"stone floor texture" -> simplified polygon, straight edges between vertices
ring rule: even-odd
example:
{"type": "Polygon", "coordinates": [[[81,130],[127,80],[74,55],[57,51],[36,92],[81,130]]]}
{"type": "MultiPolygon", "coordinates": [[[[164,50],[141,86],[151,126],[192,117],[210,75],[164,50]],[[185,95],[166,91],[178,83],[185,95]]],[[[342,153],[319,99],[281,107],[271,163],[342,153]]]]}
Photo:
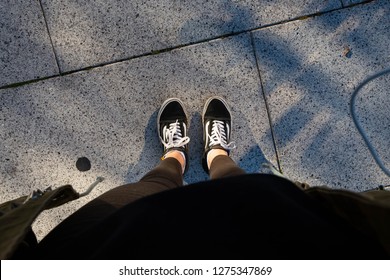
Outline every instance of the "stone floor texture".
{"type": "MultiPolygon", "coordinates": [[[[186,104],[190,119],[190,168],[185,177],[186,184],[208,179],[200,165],[202,146],[201,110],[206,99],[214,95],[224,96],[233,110],[233,138],[238,148],[232,151],[232,158],[247,172],[263,172],[262,163],[270,162],[290,178],[311,184],[361,191],[389,184],[390,180],[375,163],[352,121],[349,105],[353,91],[368,77],[390,67],[390,0],[363,1],[353,0],[236,1],[232,0],[159,1],[121,0],[102,1],[34,0],[18,1],[5,0],[0,3],[0,184],[0,202],[28,194],[35,189],[72,184],[80,193],[99,176],[107,178],[88,196],[43,213],[33,226],[40,240],[61,221],[87,202],[118,185],[138,180],[159,162],[161,149],[156,132],[156,118],[159,107],[166,98],[179,97],[186,104]],[[86,172],[78,171],[75,164],[79,157],[88,157],[93,168],[86,172]]],[[[390,136],[389,96],[390,78],[390,73],[372,81],[361,90],[356,105],[359,119],[382,160],[390,168],[389,140],[390,136]]]]}

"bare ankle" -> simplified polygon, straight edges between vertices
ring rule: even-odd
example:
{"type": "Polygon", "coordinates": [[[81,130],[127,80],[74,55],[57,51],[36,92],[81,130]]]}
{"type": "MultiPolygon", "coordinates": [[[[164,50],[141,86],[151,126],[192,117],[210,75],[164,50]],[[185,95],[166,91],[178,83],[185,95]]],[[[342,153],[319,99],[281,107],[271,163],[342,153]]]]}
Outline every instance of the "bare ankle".
{"type": "Polygon", "coordinates": [[[185,168],[186,164],[186,160],[184,154],[182,152],[175,150],[171,150],[173,151],[170,151],[164,155],[163,159],[170,158],[175,158],[180,164],[182,168],[182,173],[184,173],[185,168]]]}
{"type": "Polygon", "coordinates": [[[207,162],[208,168],[209,170],[212,162],[215,158],[216,157],[221,155],[228,156],[228,154],[226,150],[222,149],[211,149],[207,154],[207,162]]]}

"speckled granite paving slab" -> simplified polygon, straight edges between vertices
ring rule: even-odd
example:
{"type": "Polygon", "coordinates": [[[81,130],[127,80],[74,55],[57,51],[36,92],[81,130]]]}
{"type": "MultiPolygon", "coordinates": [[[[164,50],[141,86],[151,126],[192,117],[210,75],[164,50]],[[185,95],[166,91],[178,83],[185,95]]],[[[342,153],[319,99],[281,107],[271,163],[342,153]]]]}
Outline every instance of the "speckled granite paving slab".
{"type": "Polygon", "coordinates": [[[185,177],[187,183],[208,179],[200,164],[203,150],[201,120],[201,114],[204,103],[210,96],[219,95],[226,98],[233,112],[233,139],[238,147],[230,155],[243,168],[249,172],[258,172],[267,158],[275,163],[275,154],[270,134],[270,129],[256,66],[256,62],[249,33],[171,51],[55,78],[16,88],[0,91],[0,140],[3,144],[0,148],[0,173],[1,183],[0,196],[2,201],[23,195],[37,188],[71,183],[78,191],[82,191],[100,175],[107,179],[88,197],[43,214],[34,226],[40,238],[65,217],[99,194],[123,183],[136,181],[159,162],[162,150],[156,131],[156,119],[158,110],[163,101],[170,97],[180,97],[186,105],[189,116],[190,155],[189,170],[185,177]],[[76,160],[84,155],[91,161],[92,170],[82,173],[76,169],[76,160]]]}
{"type": "Polygon", "coordinates": [[[39,2],[35,0],[2,0],[0,3],[0,87],[6,85],[58,74],[59,72],[55,59],[54,54],[47,31],[41,8],[39,2]]]}
{"type": "Polygon", "coordinates": [[[366,2],[370,2],[370,0],[341,0],[344,6],[349,6],[355,4],[363,3],[366,2]]]}
{"type": "Polygon", "coordinates": [[[110,1],[100,0],[89,1],[81,0],[74,1],[64,0],[42,0],[54,46],[58,55],[61,71],[65,72],[140,55],[167,48],[214,38],[220,36],[286,20],[304,15],[341,8],[341,2],[337,0],[327,0],[323,1],[303,0],[286,1],[282,0],[268,1],[262,0],[258,1],[208,0],[189,0],[185,1],[157,0],[148,1],[140,0],[114,0],[110,1]]]}
{"type": "MultiPolygon", "coordinates": [[[[355,110],[358,122],[363,130],[366,134],[369,141],[378,155],[379,159],[388,170],[390,170],[390,116],[389,112],[390,104],[390,72],[386,71],[378,74],[378,77],[371,76],[371,79],[359,91],[356,96],[355,103],[355,110]]],[[[389,184],[390,178],[387,181],[389,184]]]]}
{"type": "MultiPolygon", "coordinates": [[[[326,185],[357,190],[363,190],[383,184],[388,184],[389,180],[376,165],[352,122],[349,110],[349,101],[354,89],[367,77],[390,66],[390,51],[389,47],[390,30],[390,1],[376,1],[369,4],[355,7],[308,19],[268,28],[254,33],[257,52],[264,88],[268,101],[282,167],[286,175],[295,179],[305,181],[313,185],[326,185]]],[[[388,108],[389,92],[389,75],[377,81],[376,90],[361,96],[359,114],[365,121],[365,126],[370,134],[379,153],[389,162],[389,119],[388,108]]]]}

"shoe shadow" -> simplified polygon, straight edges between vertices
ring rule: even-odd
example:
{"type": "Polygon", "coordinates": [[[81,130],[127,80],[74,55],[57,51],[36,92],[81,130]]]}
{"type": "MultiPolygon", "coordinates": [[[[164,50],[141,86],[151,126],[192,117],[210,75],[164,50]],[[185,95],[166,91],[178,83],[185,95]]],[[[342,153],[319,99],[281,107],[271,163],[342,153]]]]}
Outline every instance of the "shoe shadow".
{"type": "Polygon", "coordinates": [[[248,173],[268,173],[267,170],[263,166],[264,163],[269,163],[269,162],[266,158],[261,149],[258,145],[256,145],[252,147],[238,160],[237,164],[244,170],[248,173]]]}
{"type": "MultiPolygon", "coordinates": [[[[144,146],[140,157],[137,162],[129,166],[125,179],[127,183],[139,181],[146,173],[158,165],[163,149],[157,133],[156,123],[158,111],[157,109],[151,116],[145,128],[144,139],[144,146]]],[[[189,150],[188,169],[184,177],[184,184],[190,184],[202,181],[208,180],[209,176],[203,169],[201,163],[203,152],[203,130],[201,116],[200,112],[194,112],[189,116],[189,123],[188,136],[190,137],[189,150]]],[[[266,169],[262,167],[263,163],[269,163],[261,149],[258,145],[252,145],[243,155],[237,152],[237,156],[235,156],[235,151],[232,151],[232,158],[236,161],[237,165],[248,173],[263,173],[266,169]]],[[[249,135],[249,127],[244,123],[240,123],[240,134],[249,135]]],[[[255,142],[254,139],[241,139],[237,138],[238,142],[246,143],[251,142],[255,142]]],[[[246,149],[240,146],[236,149],[246,149]]]]}
{"type": "Polygon", "coordinates": [[[201,116],[200,112],[195,112],[189,116],[189,129],[188,136],[190,137],[189,150],[189,168],[184,176],[184,180],[185,184],[189,184],[198,182],[208,180],[208,175],[203,169],[201,164],[201,160],[203,155],[203,130],[201,116]]]}
{"type": "MultiPolygon", "coordinates": [[[[156,110],[151,116],[145,128],[144,137],[144,146],[140,157],[137,162],[129,166],[125,179],[127,183],[137,182],[148,172],[158,165],[163,151],[162,145],[158,136],[156,125],[158,110],[156,110]]],[[[189,136],[191,140],[189,144],[189,158],[188,160],[189,168],[184,176],[184,184],[189,184],[207,180],[208,176],[204,171],[201,165],[201,160],[203,151],[201,115],[199,113],[195,113],[189,117],[189,136]]]]}
{"type": "Polygon", "coordinates": [[[268,146],[272,143],[266,140],[270,137],[262,137],[262,139],[256,139],[264,134],[258,129],[251,128],[247,120],[247,118],[242,112],[238,111],[234,111],[233,115],[235,120],[236,120],[233,124],[234,134],[232,140],[236,142],[237,148],[231,152],[232,159],[235,160],[238,166],[248,173],[269,173],[269,169],[263,166],[263,164],[270,164],[270,161],[266,157],[263,151],[260,147],[260,145],[268,146]],[[261,142],[259,146],[259,141],[261,142]]]}
{"type": "Polygon", "coordinates": [[[145,128],[144,137],[144,146],[141,153],[140,152],[140,157],[136,163],[130,165],[126,174],[125,179],[127,183],[138,182],[146,173],[154,168],[159,163],[162,152],[162,149],[160,141],[158,137],[157,130],[156,119],[157,121],[158,110],[156,110],[151,116],[145,128]]]}

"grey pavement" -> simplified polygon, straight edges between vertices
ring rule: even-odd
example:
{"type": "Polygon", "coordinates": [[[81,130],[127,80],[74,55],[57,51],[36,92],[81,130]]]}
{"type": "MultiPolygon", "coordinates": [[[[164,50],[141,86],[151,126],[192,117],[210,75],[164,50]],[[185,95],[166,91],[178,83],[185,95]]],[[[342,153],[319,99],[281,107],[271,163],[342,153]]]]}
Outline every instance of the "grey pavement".
{"type": "MultiPolygon", "coordinates": [[[[87,202],[118,185],[138,180],[159,162],[161,148],[156,132],[156,118],[159,107],[166,98],[179,97],[185,102],[190,118],[190,153],[189,170],[185,177],[186,184],[208,179],[200,165],[202,146],[201,110],[206,99],[216,94],[225,97],[233,110],[233,138],[238,148],[232,151],[232,158],[247,172],[263,172],[262,163],[270,162],[293,180],[355,191],[362,191],[388,184],[390,180],[378,167],[353,124],[349,108],[350,97],[359,84],[369,76],[390,67],[390,0],[362,1],[351,0],[239,1],[228,0],[212,1],[143,1],[135,0],[89,1],[5,0],[0,3],[0,158],[0,199],[4,201],[28,194],[35,189],[72,184],[80,193],[99,176],[107,178],[92,194],[56,209],[45,211],[33,226],[40,240],[61,221],[87,202]],[[91,160],[91,171],[79,172],[75,165],[76,159],[85,156],[91,160]]],[[[356,109],[363,126],[386,166],[390,167],[389,141],[390,137],[389,96],[390,74],[374,80],[364,87],[357,100],[356,109]]]]}

